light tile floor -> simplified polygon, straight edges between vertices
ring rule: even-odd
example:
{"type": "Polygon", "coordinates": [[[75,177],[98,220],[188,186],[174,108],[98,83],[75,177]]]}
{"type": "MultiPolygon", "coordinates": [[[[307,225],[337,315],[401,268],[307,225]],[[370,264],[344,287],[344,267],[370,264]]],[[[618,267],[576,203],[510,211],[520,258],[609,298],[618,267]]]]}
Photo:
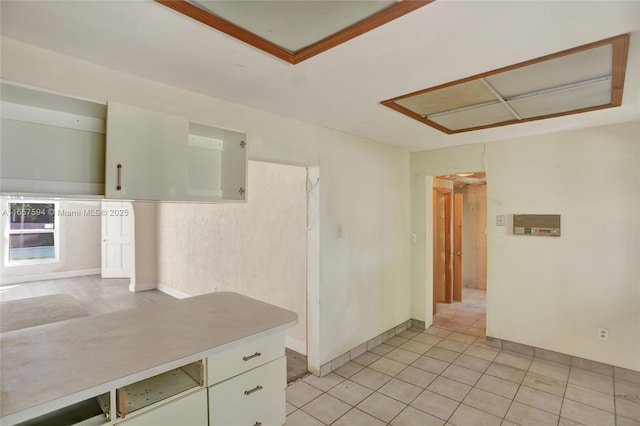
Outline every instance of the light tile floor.
{"type": "Polygon", "coordinates": [[[433,319],[433,325],[434,325],[478,336],[485,336],[486,308],[486,291],[469,288],[462,288],[462,301],[449,304],[443,303],[438,303],[436,307],[436,314],[433,319]]]}
{"type": "Polygon", "coordinates": [[[323,378],[308,376],[287,387],[287,426],[323,425],[366,425],[429,426],[433,425],[478,426],[504,425],[541,426],[549,425],[564,426],[640,426],[640,374],[628,376],[628,380],[575,367],[571,367],[487,346],[484,337],[475,335],[480,327],[469,326],[461,333],[462,322],[456,322],[454,316],[448,328],[433,326],[425,330],[410,329],[372,349],[323,378]]]}

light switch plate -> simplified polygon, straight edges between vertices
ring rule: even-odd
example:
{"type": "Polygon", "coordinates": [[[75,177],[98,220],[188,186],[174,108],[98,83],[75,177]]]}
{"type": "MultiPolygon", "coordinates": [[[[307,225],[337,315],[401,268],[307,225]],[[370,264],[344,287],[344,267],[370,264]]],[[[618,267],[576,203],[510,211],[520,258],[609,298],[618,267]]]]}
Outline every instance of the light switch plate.
{"type": "Polygon", "coordinates": [[[496,218],[496,225],[499,226],[505,226],[505,215],[497,215],[496,218]]]}

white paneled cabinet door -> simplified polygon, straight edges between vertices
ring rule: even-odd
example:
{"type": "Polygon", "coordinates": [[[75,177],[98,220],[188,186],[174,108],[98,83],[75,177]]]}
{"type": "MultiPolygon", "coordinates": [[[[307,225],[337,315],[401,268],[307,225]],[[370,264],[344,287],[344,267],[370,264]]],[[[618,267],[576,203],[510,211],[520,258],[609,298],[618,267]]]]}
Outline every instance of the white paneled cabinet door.
{"type": "Polygon", "coordinates": [[[109,101],[107,118],[106,167],[105,192],[108,199],[160,200],[186,200],[186,189],[188,177],[188,158],[187,153],[189,126],[188,120],[180,117],[109,101]]]}

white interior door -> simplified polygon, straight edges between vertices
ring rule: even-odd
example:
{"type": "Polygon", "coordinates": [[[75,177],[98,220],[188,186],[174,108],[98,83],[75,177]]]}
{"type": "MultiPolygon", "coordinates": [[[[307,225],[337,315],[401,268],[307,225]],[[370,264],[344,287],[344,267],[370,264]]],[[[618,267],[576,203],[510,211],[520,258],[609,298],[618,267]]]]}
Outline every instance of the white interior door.
{"type": "Polygon", "coordinates": [[[121,201],[103,201],[102,207],[102,278],[128,278],[132,277],[135,253],[134,248],[134,210],[131,202],[121,201]]]}

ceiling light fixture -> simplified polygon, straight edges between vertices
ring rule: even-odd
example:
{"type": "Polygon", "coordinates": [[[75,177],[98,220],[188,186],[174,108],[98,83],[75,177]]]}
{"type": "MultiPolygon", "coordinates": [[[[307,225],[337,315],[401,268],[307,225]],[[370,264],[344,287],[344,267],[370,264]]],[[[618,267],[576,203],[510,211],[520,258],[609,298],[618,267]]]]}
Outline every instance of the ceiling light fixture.
{"type": "Polygon", "coordinates": [[[464,132],[609,108],[621,106],[630,34],[625,34],[481,74],[404,95],[380,103],[443,132],[449,134],[464,132]]]}

